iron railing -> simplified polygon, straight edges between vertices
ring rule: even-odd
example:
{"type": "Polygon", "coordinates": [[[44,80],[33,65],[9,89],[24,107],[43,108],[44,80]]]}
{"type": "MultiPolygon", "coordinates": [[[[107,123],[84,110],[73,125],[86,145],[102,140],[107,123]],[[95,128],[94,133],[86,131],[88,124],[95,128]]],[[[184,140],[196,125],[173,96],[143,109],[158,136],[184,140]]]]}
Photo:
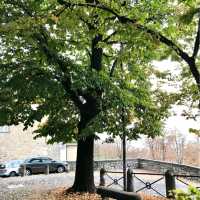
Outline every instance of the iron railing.
{"type": "MultiPolygon", "coordinates": [[[[187,186],[191,185],[187,181],[190,179],[195,179],[200,181],[200,176],[190,175],[174,174],[170,171],[169,170],[165,173],[154,173],[134,172],[133,173],[131,169],[128,169],[127,174],[127,186],[126,190],[130,192],[135,192],[137,193],[145,190],[149,190],[154,191],[154,193],[163,197],[172,197],[172,195],[171,191],[176,189],[176,181],[178,181],[187,186]],[[155,187],[155,183],[160,183],[162,180],[166,194],[164,194],[155,187]],[[156,179],[152,181],[152,180],[149,181],[145,180],[144,176],[152,176],[156,177],[156,179]],[[136,187],[135,180],[144,185],[136,189],[136,187]]],[[[123,190],[124,186],[119,182],[124,179],[123,178],[123,172],[121,171],[106,171],[105,169],[101,169],[100,174],[100,185],[105,187],[118,186],[123,190]],[[107,177],[111,182],[112,183],[106,184],[105,178],[107,177]],[[117,173],[118,175],[119,176],[115,177],[114,177],[117,173]]],[[[200,186],[196,186],[196,188],[200,189],[200,186]]]]}
{"type": "Polygon", "coordinates": [[[146,189],[148,190],[152,190],[159,195],[163,197],[165,197],[162,193],[157,190],[154,186],[156,183],[160,182],[160,181],[165,179],[165,174],[155,173],[132,173],[133,175],[133,179],[137,179],[138,181],[144,185],[145,186],[138,188],[140,189],[135,190],[136,193],[140,192],[146,189]],[[161,177],[153,181],[147,181],[143,180],[140,176],[139,178],[138,175],[145,176],[143,175],[154,176],[161,176],[161,177]]]}
{"type": "MultiPolygon", "coordinates": [[[[124,188],[122,183],[121,185],[120,183],[121,179],[122,181],[124,177],[123,176],[123,172],[119,171],[109,171],[103,170],[104,174],[103,172],[103,176],[105,176],[112,182],[108,184],[107,185],[103,184],[100,183],[100,185],[108,187],[110,187],[114,185],[116,186],[116,185],[123,189],[124,188]],[[118,178],[112,176],[112,174],[120,174],[120,177],[116,177],[118,178]]],[[[105,180],[105,177],[102,178],[105,180]]]]}
{"type": "MultiPolygon", "coordinates": [[[[182,183],[187,186],[192,185],[186,181],[190,180],[198,180],[199,179],[200,181],[200,176],[190,175],[180,175],[176,174],[173,176],[177,179],[176,180],[182,183]]],[[[200,186],[196,186],[197,189],[200,189],[200,186]]]]}

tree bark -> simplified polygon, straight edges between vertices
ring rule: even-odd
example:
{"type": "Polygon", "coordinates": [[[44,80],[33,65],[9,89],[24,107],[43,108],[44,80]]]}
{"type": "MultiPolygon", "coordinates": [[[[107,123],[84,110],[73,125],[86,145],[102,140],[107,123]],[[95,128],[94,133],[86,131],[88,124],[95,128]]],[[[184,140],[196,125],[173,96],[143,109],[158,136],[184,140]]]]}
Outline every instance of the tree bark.
{"type": "Polygon", "coordinates": [[[80,121],[78,127],[78,134],[79,138],[78,140],[76,165],[75,180],[72,189],[75,192],[85,192],[94,193],[96,189],[95,187],[94,180],[93,170],[94,148],[94,142],[95,134],[89,132],[86,136],[82,133],[85,128],[86,128],[88,123],[97,115],[99,111],[98,106],[96,99],[89,95],[85,96],[87,103],[83,104],[83,105],[80,111],[81,112],[81,116],[80,121]]]}
{"type": "Polygon", "coordinates": [[[89,136],[84,139],[80,139],[78,142],[77,156],[76,165],[75,179],[74,184],[72,187],[73,191],[84,192],[91,192],[89,193],[95,192],[94,178],[93,171],[93,167],[94,147],[94,136],[89,136]]]}

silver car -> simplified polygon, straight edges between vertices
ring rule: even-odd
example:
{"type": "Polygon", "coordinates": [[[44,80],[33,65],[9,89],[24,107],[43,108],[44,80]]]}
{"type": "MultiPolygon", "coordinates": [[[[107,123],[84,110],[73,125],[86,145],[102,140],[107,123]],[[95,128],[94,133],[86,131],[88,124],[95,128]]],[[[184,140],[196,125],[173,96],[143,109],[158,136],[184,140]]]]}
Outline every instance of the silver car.
{"type": "Polygon", "coordinates": [[[19,168],[21,163],[23,163],[23,160],[12,160],[1,164],[0,162],[0,177],[5,177],[18,176],[19,174],[19,168]]]}

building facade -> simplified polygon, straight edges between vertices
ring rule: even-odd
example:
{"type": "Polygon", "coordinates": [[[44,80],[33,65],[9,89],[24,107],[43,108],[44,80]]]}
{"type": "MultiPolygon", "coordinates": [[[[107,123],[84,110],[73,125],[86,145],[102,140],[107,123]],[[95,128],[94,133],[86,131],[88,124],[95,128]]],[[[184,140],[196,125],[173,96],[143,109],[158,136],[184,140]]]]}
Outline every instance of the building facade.
{"type": "Polygon", "coordinates": [[[52,158],[53,159],[63,161],[75,161],[76,159],[76,153],[77,145],[72,143],[67,144],[63,145],[64,144],[59,144],[47,145],[46,140],[45,138],[38,138],[35,140],[32,138],[34,137],[33,132],[36,128],[32,127],[24,131],[23,130],[23,125],[19,125],[17,126],[1,126],[0,129],[0,162],[16,159],[25,159],[29,157],[36,156],[47,156],[52,158]]]}

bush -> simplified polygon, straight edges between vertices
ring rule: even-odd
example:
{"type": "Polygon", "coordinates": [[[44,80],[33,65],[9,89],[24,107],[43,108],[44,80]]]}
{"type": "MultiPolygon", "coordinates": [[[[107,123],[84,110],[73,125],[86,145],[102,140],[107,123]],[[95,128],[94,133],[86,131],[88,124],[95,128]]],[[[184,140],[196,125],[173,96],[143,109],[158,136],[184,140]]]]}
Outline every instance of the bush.
{"type": "Polygon", "coordinates": [[[182,190],[177,189],[174,193],[175,193],[175,199],[178,200],[200,200],[200,190],[192,186],[189,186],[188,190],[189,191],[185,192],[182,190]]]}

